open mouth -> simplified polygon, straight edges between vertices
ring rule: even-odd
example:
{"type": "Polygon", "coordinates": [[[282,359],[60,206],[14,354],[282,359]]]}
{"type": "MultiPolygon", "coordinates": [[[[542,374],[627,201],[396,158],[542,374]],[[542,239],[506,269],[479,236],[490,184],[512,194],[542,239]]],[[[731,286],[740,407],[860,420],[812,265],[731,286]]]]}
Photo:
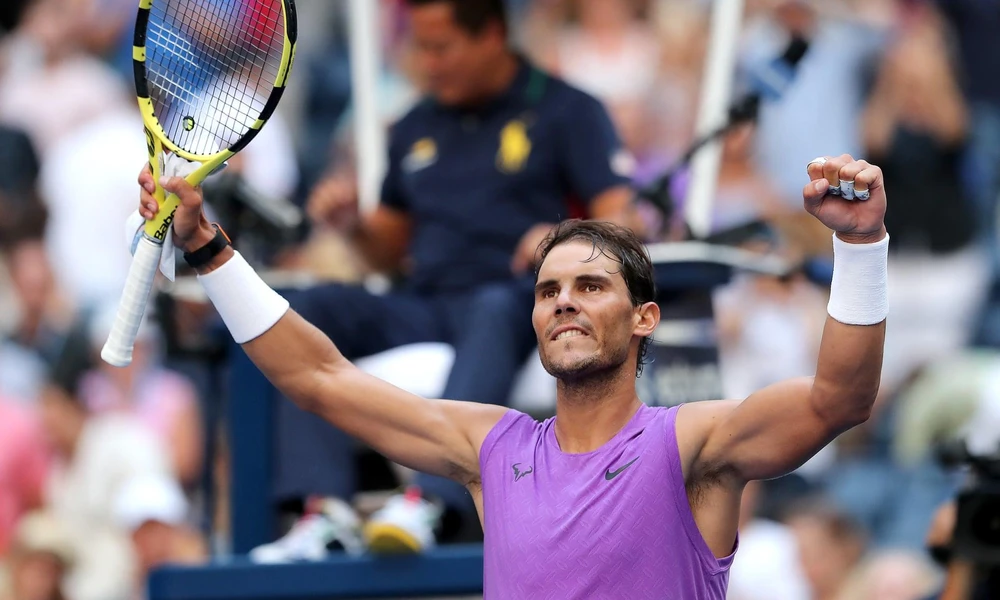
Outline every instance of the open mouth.
{"type": "Polygon", "coordinates": [[[576,328],[569,328],[558,332],[551,338],[555,341],[573,338],[576,337],[586,336],[587,334],[583,330],[576,328]]]}

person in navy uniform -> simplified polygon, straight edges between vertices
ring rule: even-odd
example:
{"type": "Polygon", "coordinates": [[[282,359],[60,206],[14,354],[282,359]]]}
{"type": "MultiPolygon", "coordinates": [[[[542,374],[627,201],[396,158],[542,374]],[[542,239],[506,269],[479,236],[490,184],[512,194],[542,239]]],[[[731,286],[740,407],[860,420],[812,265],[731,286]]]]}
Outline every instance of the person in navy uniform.
{"type": "MultiPolygon", "coordinates": [[[[327,334],[348,358],[359,358],[411,343],[435,341],[453,344],[457,356],[443,396],[506,404],[516,374],[536,345],[531,323],[534,252],[553,224],[572,217],[602,219],[638,229],[628,177],[630,160],[603,105],[596,99],[539,69],[510,47],[503,0],[407,0],[416,64],[428,95],[394,125],[389,135],[388,163],[378,207],[359,215],[354,184],[337,178],[320,183],[309,201],[311,217],[342,229],[370,267],[402,278],[389,294],[375,295],[361,287],[336,283],[310,289],[290,298],[292,308],[327,334]]],[[[283,400],[278,409],[276,501],[283,502],[316,495],[349,500],[356,478],[352,441],[320,419],[283,400]]],[[[368,530],[370,546],[419,550],[434,542],[427,529],[441,515],[443,527],[434,527],[442,541],[454,537],[468,525],[478,533],[479,525],[468,491],[451,481],[419,474],[416,483],[424,496],[437,502],[398,500],[374,517],[368,530]]],[[[269,554],[285,555],[279,541],[269,554]]]]}

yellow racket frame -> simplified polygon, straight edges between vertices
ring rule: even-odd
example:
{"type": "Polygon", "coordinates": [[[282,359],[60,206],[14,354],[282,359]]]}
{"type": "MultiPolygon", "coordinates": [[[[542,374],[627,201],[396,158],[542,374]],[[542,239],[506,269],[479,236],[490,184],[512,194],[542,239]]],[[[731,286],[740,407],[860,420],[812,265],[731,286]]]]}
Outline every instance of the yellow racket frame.
{"type": "Polygon", "coordinates": [[[160,207],[157,216],[145,224],[144,233],[150,239],[160,244],[164,242],[180,200],[175,194],[166,194],[159,182],[162,171],[162,161],[164,149],[185,159],[203,164],[185,178],[192,185],[197,186],[210,174],[249,143],[271,116],[284,90],[294,60],[297,25],[293,0],[281,0],[284,36],[283,49],[279,67],[273,88],[261,116],[241,138],[230,147],[211,155],[200,155],[185,151],[170,141],[156,117],[152,100],[149,96],[145,73],[146,49],[146,27],[148,23],[150,9],[157,0],[140,0],[133,49],[133,60],[138,104],[144,125],[150,167],[156,187],[153,195],[160,207]]]}

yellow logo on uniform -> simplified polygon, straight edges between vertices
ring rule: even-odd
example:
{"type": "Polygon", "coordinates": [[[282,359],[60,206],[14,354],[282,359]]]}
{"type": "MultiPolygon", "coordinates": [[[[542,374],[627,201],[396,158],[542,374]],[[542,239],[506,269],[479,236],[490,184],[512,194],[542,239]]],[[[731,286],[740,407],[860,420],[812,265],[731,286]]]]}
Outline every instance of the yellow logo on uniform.
{"type": "Polygon", "coordinates": [[[532,145],[527,133],[527,125],[521,120],[517,119],[510,122],[504,127],[500,134],[500,144],[496,159],[497,168],[501,171],[507,173],[519,172],[524,166],[530,155],[532,145]]]}
{"type": "Polygon", "coordinates": [[[434,163],[437,157],[437,150],[436,145],[432,138],[425,137],[418,140],[411,146],[411,150],[404,159],[403,164],[404,169],[410,172],[416,171],[426,167],[434,163]]]}

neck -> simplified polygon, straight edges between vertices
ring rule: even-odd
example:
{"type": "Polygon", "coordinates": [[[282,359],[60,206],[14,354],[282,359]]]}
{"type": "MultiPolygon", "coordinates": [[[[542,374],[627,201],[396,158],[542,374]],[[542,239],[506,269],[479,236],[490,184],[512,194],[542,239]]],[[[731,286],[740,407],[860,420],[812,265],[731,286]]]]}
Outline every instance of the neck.
{"type": "Polygon", "coordinates": [[[598,449],[614,437],[629,421],[642,404],[635,391],[635,375],[623,368],[595,373],[579,379],[557,381],[557,417],[555,421],[555,435],[562,451],[568,453],[585,453],[598,449]]]}
{"type": "Polygon", "coordinates": [[[498,96],[508,89],[517,75],[520,63],[515,54],[508,52],[498,62],[497,66],[484,76],[482,92],[481,96],[474,104],[483,104],[498,96]]]}

